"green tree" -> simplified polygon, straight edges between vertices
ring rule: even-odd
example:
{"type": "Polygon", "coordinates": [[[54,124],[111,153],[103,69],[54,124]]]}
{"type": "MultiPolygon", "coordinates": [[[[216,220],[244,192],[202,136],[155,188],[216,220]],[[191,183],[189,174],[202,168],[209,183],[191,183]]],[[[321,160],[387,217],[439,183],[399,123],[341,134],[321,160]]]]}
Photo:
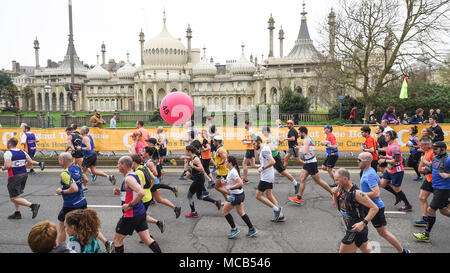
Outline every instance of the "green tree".
{"type": "Polygon", "coordinates": [[[294,92],[289,88],[285,88],[284,94],[283,95],[279,103],[280,112],[283,113],[305,113],[309,112],[310,105],[307,99],[300,94],[294,92]]]}

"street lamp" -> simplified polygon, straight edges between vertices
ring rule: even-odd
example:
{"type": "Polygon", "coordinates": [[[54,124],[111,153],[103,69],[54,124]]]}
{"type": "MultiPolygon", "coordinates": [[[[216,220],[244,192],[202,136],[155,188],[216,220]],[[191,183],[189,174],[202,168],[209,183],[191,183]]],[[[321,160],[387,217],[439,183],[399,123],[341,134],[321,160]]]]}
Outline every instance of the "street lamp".
{"type": "Polygon", "coordinates": [[[49,105],[50,101],[50,93],[51,87],[48,83],[48,80],[47,83],[44,88],[45,90],[46,95],[47,99],[47,116],[48,114],[47,123],[47,128],[51,127],[50,126],[50,109],[49,105]]]}

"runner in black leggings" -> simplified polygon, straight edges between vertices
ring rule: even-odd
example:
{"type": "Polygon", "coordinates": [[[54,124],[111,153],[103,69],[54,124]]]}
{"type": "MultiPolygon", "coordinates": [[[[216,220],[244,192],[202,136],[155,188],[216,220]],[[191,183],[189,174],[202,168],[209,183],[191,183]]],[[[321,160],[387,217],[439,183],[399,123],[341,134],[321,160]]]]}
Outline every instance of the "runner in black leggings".
{"type": "Polygon", "coordinates": [[[191,145],[186,147],[186,151],[187,156],[191,158],[188,163],[189,169],[187,173],[186,177],[193,180],[188,192],[188,196],[189,204],[191,208],[191,212],[185,216],[189,218],[194,217],[198,217],[198,214],[195,209],[193,196],[196,195],[199,200],[210,202],[216,205],[217,209],[220,210],[221,206],[220,200],[214,200],[206,194],[205,182],[205,172],[201,163],[200,159],[197,155],[198,149],[191,145]]]}

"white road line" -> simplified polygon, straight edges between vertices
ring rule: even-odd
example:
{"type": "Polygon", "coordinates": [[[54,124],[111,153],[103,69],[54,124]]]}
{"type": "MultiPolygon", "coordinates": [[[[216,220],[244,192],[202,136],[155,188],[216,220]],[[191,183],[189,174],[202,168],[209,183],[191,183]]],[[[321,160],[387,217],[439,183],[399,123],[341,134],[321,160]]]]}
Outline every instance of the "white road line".
{"type": "Polygon", "coordinates": [[[385,211],[385,214],[399,214],[406,215],[406,212],[394,211],[385,211]]]}
{"type": "Polygon", "coordinates": [[[122,206],[105,205],[104,205],[88,205],[88,208],[122,208],[122,206]]]}

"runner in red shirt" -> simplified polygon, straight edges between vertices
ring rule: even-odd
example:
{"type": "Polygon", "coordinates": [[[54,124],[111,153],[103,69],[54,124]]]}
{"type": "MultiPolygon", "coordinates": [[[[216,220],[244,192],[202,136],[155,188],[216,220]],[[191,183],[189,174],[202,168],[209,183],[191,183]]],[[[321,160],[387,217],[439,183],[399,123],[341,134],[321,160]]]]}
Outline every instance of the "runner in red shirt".
{"type": "Polygon", "coordinates": [[[377,141],[370,135],[371,133],[371,129],[369,126],[365,126],[361,128],[361,132],[362,136],[366,139],[364,144],[363,144],[361,148],[363,152],[368,152],[372,154],[373,160],[371,163],[371,167],[375,169],[375,171],[377,171],[378,165],[378,156],[376,151],[377,145],[377,141]]]}

